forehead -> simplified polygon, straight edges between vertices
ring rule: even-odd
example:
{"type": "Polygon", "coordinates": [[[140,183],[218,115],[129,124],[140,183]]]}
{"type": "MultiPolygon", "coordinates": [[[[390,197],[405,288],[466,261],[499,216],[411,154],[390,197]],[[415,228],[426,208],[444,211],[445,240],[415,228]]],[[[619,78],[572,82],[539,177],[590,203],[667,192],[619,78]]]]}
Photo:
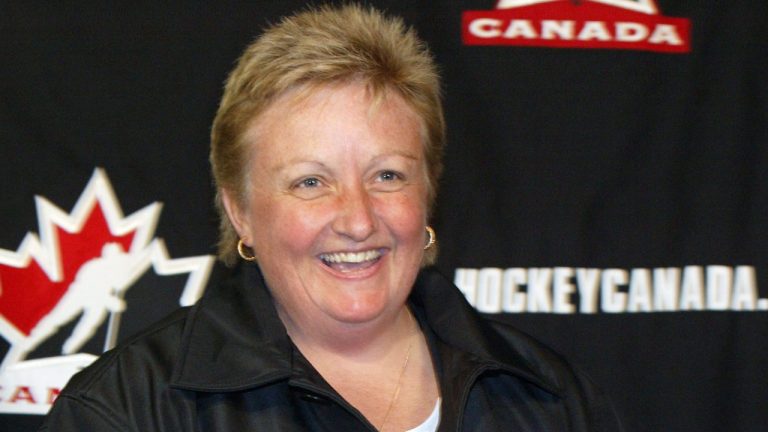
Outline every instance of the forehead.
{"type": "Polygon", "coordinates": [[[328,140],[357,139],[361,142],[370,142],[371,135],[381,141],[393,143],[407,141],[410,145],[414,140],[423,148],[423,121],[398,92],[385,88],[376,92],[361,82],[349,82],[318,85],[304,85],[285,92],[278,97],[263,111],[251,121],[244,136],[252,151],[259,152],[273,150],[270,145],[280,141],[280,147],[289,146],[299,139],[302,145],[298,147],[311,152],[312,145],[330,144],[328,140]]]}

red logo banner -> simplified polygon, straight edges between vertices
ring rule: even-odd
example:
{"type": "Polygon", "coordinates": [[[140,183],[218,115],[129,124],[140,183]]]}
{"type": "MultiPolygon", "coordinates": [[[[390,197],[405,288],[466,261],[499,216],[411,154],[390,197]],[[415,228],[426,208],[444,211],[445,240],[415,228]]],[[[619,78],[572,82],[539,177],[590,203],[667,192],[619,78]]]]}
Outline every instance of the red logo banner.
{"type": "Polygon", "coordinates": [[[532,0],[516,2],[521,6],[487,11],[464,11],[462,19],[462,38],[465,45],[495,45],[566,48],[620,49],[675,53],[690,53],[690,23],[689,19],[664,17],[655,13],[655,8],[645,11],[632,10],[618,6],[619,0],[577,2],[565,0],[532,0]]]}

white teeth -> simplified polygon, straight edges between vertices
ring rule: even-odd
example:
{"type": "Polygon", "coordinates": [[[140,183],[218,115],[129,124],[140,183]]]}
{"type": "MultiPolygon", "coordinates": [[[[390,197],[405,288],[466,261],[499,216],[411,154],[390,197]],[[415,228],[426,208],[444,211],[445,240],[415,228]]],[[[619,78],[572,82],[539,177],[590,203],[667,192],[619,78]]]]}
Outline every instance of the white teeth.
{"type": "Polygon", "coordinates": [[[354,252],[345,252],[322,254],[318,257],[324,261],[330,263],[361,263],[361,262],[374,260],[378,258],[383,254],[378,250],[368,250],[370,251],[354,252]]]}

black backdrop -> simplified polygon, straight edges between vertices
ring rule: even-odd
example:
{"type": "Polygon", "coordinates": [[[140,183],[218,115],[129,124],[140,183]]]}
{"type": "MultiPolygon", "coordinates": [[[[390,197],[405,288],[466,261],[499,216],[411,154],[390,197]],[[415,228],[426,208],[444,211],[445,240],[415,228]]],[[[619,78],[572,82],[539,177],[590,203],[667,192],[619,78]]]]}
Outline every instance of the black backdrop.
{"type": "MultiPolygon", "coordinates": [[[[462,14],[469,10],[493,12],[497,2],[486,0],[414,2],[393,0],[369,2],[404,18],[428,42],[443,70],[449,142],[435,223],[440,242],[439,270],[458,282],[479,309],[535,335],[572,359],[610,393],[629,431],[759,431],[768,429],[768,300],[768,248],[768,83],[768,3],[762,0],[658,0],[658,15],[690,20],[690,52],[662,53],[636,49],[572,48],[467,45],[462,42],[462,14]]],[[[4,3],[0,17],[0,197],[0,270],[8,266],[28,232],[40,232],[36,194],[70,213],[98,167],[103,169],[126,216],[154,202],[164,203],[153,236],[164,239],[169,255],[175,258],[213,254],[216,228],[207,158],[208,132],[226,74],[241,50],[264,25],[306,3],[284,0],[240,2],[125,2],[120,6],[97,1],[75,7],[51,2],[4,3]]],[[[176,303],[186,277],[165,277],[150,269],[130,288],[120,334],[121,339],[166,312],[176,303]]],[[[27,431],[39,424],[41,416],[8,411],[9,405],[39,405],[46,398],[0,374],[0,430],[27,431]]],[[[6,278],[0,287],[0,356],[13,345],[10,294],[29,287],[16,287],[6,278]]],[[[73,329],[73,321],[27,356],[27,360],[59,355],[63,335],[73,329]]],[[[90,341],[81,352],[99,353],[101,342],[90,341]]]]}

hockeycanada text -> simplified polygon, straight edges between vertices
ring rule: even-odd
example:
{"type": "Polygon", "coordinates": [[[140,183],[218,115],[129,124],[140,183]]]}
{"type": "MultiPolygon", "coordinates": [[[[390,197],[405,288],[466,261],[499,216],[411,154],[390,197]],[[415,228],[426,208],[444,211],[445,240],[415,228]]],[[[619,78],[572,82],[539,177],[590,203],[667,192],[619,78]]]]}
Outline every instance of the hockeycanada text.
{"type": "Polygon", "coordinates": [[[478,311],[486,313],[554,313],[558,314],[631,313],[694,311],[768,311],[768,299],[759,299],[757,286],[755,268],[751,266],[739,266],[733,267],[720,265],[700,266],[691,265],[685,267],[645,268],[623,269],[615,268],[605,269],[564,267],[544,268],[458,268],[455,273],[454,282],[478,311]]]}

